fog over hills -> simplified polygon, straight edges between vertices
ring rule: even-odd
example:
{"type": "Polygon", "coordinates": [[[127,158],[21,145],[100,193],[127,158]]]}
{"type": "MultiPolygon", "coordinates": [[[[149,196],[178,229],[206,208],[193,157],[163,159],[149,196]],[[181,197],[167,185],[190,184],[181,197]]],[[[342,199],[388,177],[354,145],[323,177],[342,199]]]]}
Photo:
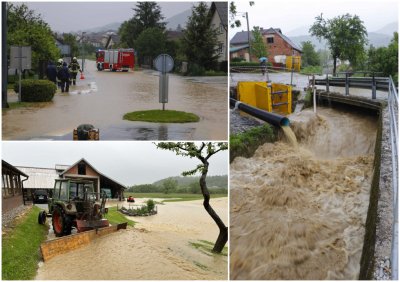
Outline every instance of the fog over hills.
{"type": "MultiPolygon", "coordinates": [[[[398,22],[392,22],[373,32],[368,32],[368,46],[372,45],[375,47],[380,47],[387,46],[390,42],[393,37],[393,33],[398,30],[398,22]]],[[[321,49],[325,49],[326,41],[324,40],[319,41],[317,38],[309,35],[308,31],[310,27],[306,26],[302,26],[287,32],[281,31],[288,36],[296,45],[301,46],[301,42],[310,41],[312,42],[317,50],[321,49]]]]}
{"type": "MultiPolygon", "coordinates": [[[[191,10],[189,9],[167,19],[164,19],[165,22],[167,22],[166,29],[168,30],[170,29],[175,31],[179,24],[181,28],[185,28],[189,17],[191,14],[191,10]]],[[[79,33],[83,31],[91,33],[103,32],[112,30],[113,31],[118,31],[119,27],[121,26],[122,22],[114,22],[105,25],[93,28],[77,31],[75,31],[79,33]]]]}

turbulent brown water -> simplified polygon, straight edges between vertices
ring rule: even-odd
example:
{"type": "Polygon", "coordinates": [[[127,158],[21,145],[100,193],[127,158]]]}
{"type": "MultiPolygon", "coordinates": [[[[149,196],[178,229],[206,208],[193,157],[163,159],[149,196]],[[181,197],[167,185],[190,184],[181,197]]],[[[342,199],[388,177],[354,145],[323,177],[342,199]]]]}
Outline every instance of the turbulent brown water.
{"type": "Polygon", "coordinates": [[[268,143],[260,146],[252,158],[236,158],[231,165],[231,210],[230,257],[231,279],[358,279],[359,263],[363,246],[364,226],[368,207],[370,186],[373,168],[373,155],[377,126],[376,118],[327,109],[318,109],[318,117],[308,110],[290,117],[293,129],[299,141],[297,149],[286,142],[268,143]]]}

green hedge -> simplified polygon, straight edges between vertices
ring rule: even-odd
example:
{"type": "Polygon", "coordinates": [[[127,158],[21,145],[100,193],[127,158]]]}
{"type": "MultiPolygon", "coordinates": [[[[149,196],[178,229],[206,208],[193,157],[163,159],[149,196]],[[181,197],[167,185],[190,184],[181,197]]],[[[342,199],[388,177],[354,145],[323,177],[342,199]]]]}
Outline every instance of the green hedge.
{"type": "MultiPolygon", "coordinates": [[[[53,82],[46,80],[39,80],[27,79],[21,81],[21,87],[22,93],[21,102],[48,102],[52,100],[57,89],[57,88],[53,82]]],[[[19,85],[17,82],[14,86],[14,90],[17,94],[19,91],[19,85]]]]}
{"type": "MultiPolygon", "coordinates": [[[[258,66],[259,68],[260,64],[259,62],[232,62],[231,60],[230,65],[230,67],[245,66],[258,66]]],[[[268,62],[267,65],[268,66],[272,66],[272,63],[268,62]]]]}

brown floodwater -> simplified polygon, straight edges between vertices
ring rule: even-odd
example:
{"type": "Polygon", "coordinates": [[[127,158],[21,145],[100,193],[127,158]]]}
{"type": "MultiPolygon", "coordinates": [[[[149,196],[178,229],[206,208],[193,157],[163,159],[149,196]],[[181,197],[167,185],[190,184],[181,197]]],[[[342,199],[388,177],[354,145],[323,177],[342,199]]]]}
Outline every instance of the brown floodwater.
{"type": "MultiPolygon", "coordinates": [[[[101,134],[111,127],[115,128],[122,127],[126,130],[130,127],[145,127],[148,123],[125,121],[121,119],[125,113],[138,110],[161,109],[158,96],[159,78],[156,72],[149,71],[123,72],[98,72],[93,61],[89,61],[85,67],[85,80],[79,80],[76,86],[71,86],[69,94],[57,93],[52,102],[39,104],[35,106],[3,111],[2,117],[3,121],[2,125],[3,139],[8,140],[47,138],[53,139],[58,136],[62,136],[70,133],[79,125],[85,123],[93,124],[97,128],[101,128],[101,134]]],[[[189,138],[199,140],[225,140],[227,136],[227,79],[220,79],[215,83],[205,83],[193,81],[171,74],[169,82],[169,101],[165,109],[170,109],[195,113],[200,117],[200,122],[190,124],[191,133],[189,138]]],[[[186,129],[187,125],[174,124],[171,128],[169,133],[170,139],[185,139],[187,134],[182,138],[179,126],[186,129]]],[[[121,135],[115,134],[123,139],[132,138],[121,135]]],[[[112,139],[106,132],[102,135],[112,139]]],[[[168,124],[162,124],[162,126],[168,129],[168,124]]],[[[136,139],[141,139],[138,135],[136,139]]]]}
{"type": "MultiPolygon", "coordinates": [[[[131,219],[137,222],[134,228],[130,228],[113,233],[95,240],[83,248],[56,257],[42,264],[39,269],[35,280],[177,280],[227,280],[228,274],[227,257],[199,251],[190,245],[190,241],[194,243],[204,240],[214,242],[218,235],[218,228],[203,208],[202,201],[192,201],[188,202],[172,202],[158,205],[158,215],[146,217],[132,217],[131,219]]],[[[227,223],[228,198],[211,199],[211,204],[223,221],[227,223]]],[[[137,204],[144,202],[140,198],[137,204]]]]}
{"type": "Polygon", "coordinates": [[[299,144],[298,148],[285,142],[267,143],[259,147],[252,158],[237,158],[231,163],[230,178],[231,196],[230,225],[231,254],[230,259],[231,279],[273,279],[277,280],[296,279],[320,280],[325,279],[358,279],[364,235],[364,229],[369,200],[369,194],[373,169],[373,157],[377,126],[377,117],[324,108],[319,108],[317,117],[312,111],[304,111],[290,117],[292,129],[296,134],[299,144]]]}

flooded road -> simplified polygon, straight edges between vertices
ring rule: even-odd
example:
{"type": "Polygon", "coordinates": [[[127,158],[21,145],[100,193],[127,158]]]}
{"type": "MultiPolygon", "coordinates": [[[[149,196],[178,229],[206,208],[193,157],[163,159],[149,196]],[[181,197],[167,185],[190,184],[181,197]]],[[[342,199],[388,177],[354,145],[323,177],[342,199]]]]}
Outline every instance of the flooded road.
{"type": "MultiPolygon", "coordinates": [[[[189,244],[204,240],[214,242],[218,235],[218,228],[203,208],[202,201],[189,201],[187,202],[172,202],[158,205],[158,215],[146,217],[132,217],[131,219],[137,222],[134,228],[130,228],[99,238],[82,248],[54,258],[45,263],[39,268],[36,280],[138,280],[142,279],[151,280],[227,280],[227,256],[217,255],[202,252],[189,244]]],[[[227,198],[211,199],[211,204],[226,224],[227,222],[228,202],[227,198]]]]}
{"type": "Polygon", "coordinates": [[[317,117],[309,110],[290,116],[292,126],[300,145],[296,148],[285,142],[267,143],[259,147],[251,159],[237,158],[232,162],[230,174],[231,196],[231,255],[230,259],[231,279],[316,280],[327,279],[358,279],[364,236],[364,228],[369,200],[369,194],[373,171],[373,157],[377,126],[377,117],[352,114],[338,110],[319,108],[317,117]]]}
{"type": "Polygon", "coordinates": [[[158,103],[158,90],[159,78],[157,72],[149,71],[123,72],[98,72],[93,61],[89,61],[85,67],[85,80],[78,80],[77,86],[71,86],[69,94],[57,93],[51,103],[40,103],[34,106],[3,111],[3,139],[7,140],[42,139],[72,139],[72,130],[82,123],[89,123],[100,129],[100,138],[110,140],[122,139],[151,140],[180,140],[184,139],[211,140],[222,140],[227,138],[227,78],[210,78],[211,82],[207,80],[192,80],[171,74],[169,82],[169,101],[165,109],[170,109],[195,113],[200,117],[200,121],[196,123],[180,124],[164,124],[126,121],[121,119],[125,113],[139,110],[160,109],[162,105],[158,103]]]}

